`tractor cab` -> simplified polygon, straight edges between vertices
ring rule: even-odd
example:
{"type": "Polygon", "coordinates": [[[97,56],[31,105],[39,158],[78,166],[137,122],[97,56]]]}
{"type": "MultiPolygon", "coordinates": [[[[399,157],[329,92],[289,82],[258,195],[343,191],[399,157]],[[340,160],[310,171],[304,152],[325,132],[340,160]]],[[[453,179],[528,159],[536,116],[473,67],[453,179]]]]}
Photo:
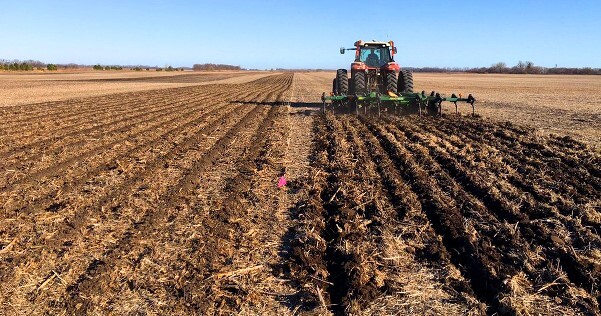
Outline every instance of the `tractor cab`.
{"type": "Polygon", "coordinates": [[[360,62],[364,63],[369,68],[378,68],[382,67],[386,65],[390,62],[394,62],[391,55],[390,51],[390,47],[386,44],[371,45],[367,45],[360,47],[358,53],[356,57],[355,62],[360,62]]]}
{"type": "Polygon", "coordinates": [[[355,50],[355,59],[351,66],[355,70],[362,70],[383,68],[383,70],[392,71],[397,71],[400,69],[398,65],[394,60],[394,56],[397,51],[393,41],[385,42],[374,41],[370,42],[358,41],[354,43],[354,47],[346,49],[341,47],[340,51],[342,55],[347,50],[355,50]]]}

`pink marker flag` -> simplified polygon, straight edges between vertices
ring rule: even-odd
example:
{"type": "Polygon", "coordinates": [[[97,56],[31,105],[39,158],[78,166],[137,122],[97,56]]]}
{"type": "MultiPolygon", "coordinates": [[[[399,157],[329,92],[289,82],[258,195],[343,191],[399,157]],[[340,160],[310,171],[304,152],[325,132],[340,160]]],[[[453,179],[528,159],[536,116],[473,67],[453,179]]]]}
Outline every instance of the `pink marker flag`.
{"type": "Polygon", "coordinates": [[[286,185],[287,184],[287,180],[286,180],[285,176],[281,176],[278,181],[278,188],[280,188],[286,185]]]}

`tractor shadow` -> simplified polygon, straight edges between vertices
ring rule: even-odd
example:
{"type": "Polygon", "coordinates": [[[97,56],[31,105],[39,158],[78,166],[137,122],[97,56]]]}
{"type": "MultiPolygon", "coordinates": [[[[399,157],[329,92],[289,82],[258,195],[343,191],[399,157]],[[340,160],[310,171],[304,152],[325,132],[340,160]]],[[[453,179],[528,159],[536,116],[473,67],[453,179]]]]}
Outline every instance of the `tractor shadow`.
{"type": "Polygon", "coordinates": [[[306,103],[296,102],[290,104],[290,115],[297,116],[312,116],[317,115],[322,112],[323,108],[323,104],[321,103],[306,103]]]}
{"type": "Polygon", "coordinates": [[[250,105],[271,106],[290,106],[291,110],[289,115],[294,115],[311,116],[319,114],[323,111],[323,104],[315,102],[291,102],[293,103],[285,102],[258,102],[250,101],[234,100],[229,102],[231,104],[246,104],[250,105]]]}

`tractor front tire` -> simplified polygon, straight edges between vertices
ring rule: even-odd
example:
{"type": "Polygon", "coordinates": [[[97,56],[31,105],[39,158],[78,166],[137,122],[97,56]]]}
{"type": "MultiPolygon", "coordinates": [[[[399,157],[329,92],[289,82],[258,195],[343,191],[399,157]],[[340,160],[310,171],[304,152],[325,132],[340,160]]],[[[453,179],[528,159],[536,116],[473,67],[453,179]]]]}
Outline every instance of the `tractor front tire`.
{"type": "Polygon", "coordinates": [[[347,70],[345,69],[339,69],[337,70],[336,79],[336,89],[335,93],[338,95],[347,95],[349,91],[347,70]]]}
{"type": "Polygon", "coordinates": [[[413,93],[413,81],[412,72],[408,70],[401,70],[398,77],[397,92],[400,93],[413,93]]]}
{"type": "Polygon", "coordinates": [[[389,92],[393,92],[393,93],[397,92],[397,75],[395,71],[390,71],[392,72],[387,72],[384,79],[385,79],[384,86],[386,90],[387,91],[383,91],[384,94],[387,94],[389,92]]]}
{"type": "Polygon", "coordinates": [[[367,89],[366,74],[365,72],[357,72],[353,74],[354,90],[355,94],[359,95],[363,95],[367,93],[367,89]]]}

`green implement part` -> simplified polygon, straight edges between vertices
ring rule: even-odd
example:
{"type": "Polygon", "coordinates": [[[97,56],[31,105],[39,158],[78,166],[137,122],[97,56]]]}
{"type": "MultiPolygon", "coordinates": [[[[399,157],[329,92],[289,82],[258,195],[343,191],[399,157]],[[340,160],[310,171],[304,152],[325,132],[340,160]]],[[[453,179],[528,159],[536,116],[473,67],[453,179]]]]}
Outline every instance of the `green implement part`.
{"type": "Polygon", "coordinates": [[[409,106],[414,105],[419,106],[419,112],[421,116],[422,108],[429,106],[435,106],[438,110],[439,114],[442,114],[441,102],[450,102],[454,104],[457,112],[457,103],[462,102],[469,103],[472,107],[472,115],[475,115],[475,99],[470,93],[467,98],[458,97],[454,94],[450,97],[442,97],[440,94],[433,91],[430,95],[426,95],[425,90],[420,93],[407,93],[384,95],[374,92],[364,95],[335,95],[327,96],[323,92],[322,99],[324,110],[327,102],[339,105],[355,104],[357,108],[364,106],[378,106],[378,112],[381,105],[409,106]]]}

